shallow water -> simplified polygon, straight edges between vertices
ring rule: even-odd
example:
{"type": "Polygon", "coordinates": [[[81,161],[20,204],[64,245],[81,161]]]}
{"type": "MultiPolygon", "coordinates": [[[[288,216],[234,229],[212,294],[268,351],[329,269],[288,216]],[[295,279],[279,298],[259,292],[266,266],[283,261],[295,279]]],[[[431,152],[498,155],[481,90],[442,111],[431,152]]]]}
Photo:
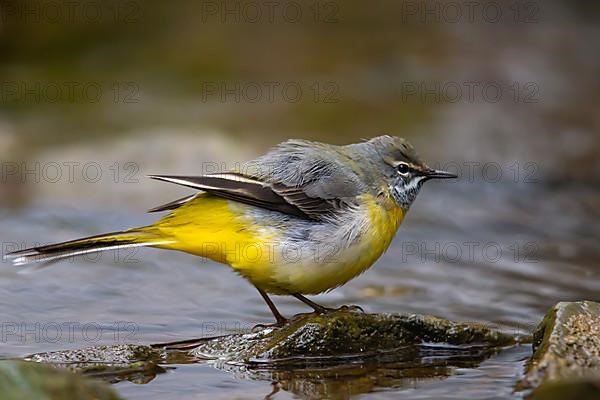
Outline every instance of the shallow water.
{"type": "MultiPolygon", "coordinates": [[[[472,182],[464,181],[427,183],[388,252],[368,272],[343,287],[315,299],[326,305],[359,304],[369,312],[412,312],[432,314],[448,319],[480,322],[517,335],[529,335],[549,307],[561,300],[600,300],[600,250],[597,245],[600,225],[582,222],[598,216],[599,190],[573,186],[567,190],[540,183],[527,185],[508,182],[472,182]]],[[[45,268],[19,273],[5,262],[0,270],[0,314],[3,318],[0,352],[5,358],[37,352],[115,343],[154,343],[234,332],[273,319],[256,291],[226,267],[182,253],[145,249],[134,252],[106,253],[99,258],[73,259],[45,268]]],[[[531,349],[523,344],[480,359],[482,363],[427,359],[428,365],[413,366],[375,365],[344,366],[337,370],[252,373],[226,372],[204,363],[167,365],[167,371],[144,385],[123,381],[114,386],[127,398],[261,398],[271,393],[275,399],[365,396],[371,398],[389,398],[398,395],[409,398],[477,398],[510,396],[531,349]]],[[[156,217],[129,210],[70,208],[39,202],[22,209],[1,211],[3,253],[15,247],[57,241],[148,223],[156,217]]],[[[274,297],[281,310],[288,315],[308,311],[294,299],[274,297]]]]}

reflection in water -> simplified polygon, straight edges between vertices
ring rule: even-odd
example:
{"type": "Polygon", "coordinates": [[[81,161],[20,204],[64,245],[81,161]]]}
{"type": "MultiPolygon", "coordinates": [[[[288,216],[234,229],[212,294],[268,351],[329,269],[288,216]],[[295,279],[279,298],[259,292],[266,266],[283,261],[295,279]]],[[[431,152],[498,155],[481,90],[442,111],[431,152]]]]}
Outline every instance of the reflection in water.
{"type": "MultiPolygon", "coordinates": [[[[233,375],[236,379],[269,382],[272,389],[264,398],[279,398],[282,393],[287,392],[304,399],[347,399],[358,394],[386,391],[404,391],[417,387],[421,388],[419,396],[423,396],[428,388],[453,376],[460,377],[460,370],[480,370],[479,376],[468,380],[465,384],[482,387],[482,381],[489,380],[490,376],[481,372],[491,368],[495,379],[499,380],[502,375],[511,377],[504,383],[510,385],[515,375],[513,363],[522,362],[530,353],[530,346],[514,346],[509,348],[492,350],[476,346],[435,346],[421,345],[403,347],[377,355],[366,356],[354,355],[318,358],[314,357],[296,358],[291,362],[283,361],[272,363],[265,361],[243,365],[232,364],[218,360],[209,361],[195,358],[185,351],[165,351],[159,360],[152,357],[132,364],[72,363],[59,365],[76,370],[84,369],[84,374],[110,383],[129,382],[137,385],[151,383],[154,379],[165,380],[165,373],[177,373],[182,366],[210,364],[233,375]],[[517,354],[519,359],[503,360],[498,354],[517,354]]],[[[457,390],[455,398],[461,398],[462,392],[457,390]]]]}
{"type": "Polygon", "coordinates": [[[307,399],[320,399],[324,398],[345,399],[357,394],[367,393],[388,388],[400,389],[404,387],[410,387],[422,382],[426,382],[432,379],[444,379],[453,373],[454,368],[475,368],[485,359],[491,356],[491,352],[486,351],[449,349],[445,351],[438,349],[432,350],[414,348],[412,352],[401,352],[402,356],[398,357],[394,354],[390,354],[370,360],[358,360],[350,364],[341,364],[330,366],[307,366],[303,368],[284,370],[249,370],[249,375],[254,379],[261,379],[274,381],[276,387],[307,399]]]}

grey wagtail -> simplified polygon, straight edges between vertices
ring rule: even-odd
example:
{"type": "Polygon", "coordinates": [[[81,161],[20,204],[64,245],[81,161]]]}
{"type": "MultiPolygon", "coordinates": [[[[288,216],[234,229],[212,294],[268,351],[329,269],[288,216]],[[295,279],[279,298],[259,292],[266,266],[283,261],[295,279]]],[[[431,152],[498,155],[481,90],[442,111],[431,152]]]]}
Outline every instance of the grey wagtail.
{"type": "Polygon", "coordinates": [[[424,182],[431,179],[456,178],[454,174],[432,169],[419,159],[413,148],[404,138],[381,136],[362,143],[340,146],[302,140],[290,140],[278,145],[265,154],[230,172],[197,176],[150,175],[150,178],[190,187],[200,191],[156,208],[149,212],[170,211],[152,225],[55,244],[25,249],[8,254],[14,265],[52,261],[70,256],[121,248],[145,246],[181,251],[208,258],[228,265],[257,288],[280,325],[286,322],[267,294],[294,296],[321,314],[332,310],[315,303],[302,295],[326,292],[344,284],[369,268],[389,246],[405,215],[424,182]]]}

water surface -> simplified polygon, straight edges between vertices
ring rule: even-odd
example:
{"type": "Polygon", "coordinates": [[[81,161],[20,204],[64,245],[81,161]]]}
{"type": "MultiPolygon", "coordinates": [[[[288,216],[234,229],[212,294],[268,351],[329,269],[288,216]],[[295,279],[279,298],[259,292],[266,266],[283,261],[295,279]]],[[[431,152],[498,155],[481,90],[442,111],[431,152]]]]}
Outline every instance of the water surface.
{"type": "MultiPolygon", "coordinates": [[[[599,225],[580,223],[590,215],[597,215],[600,191],[573,186],[568,192],[551,185],[540,183],[527,185],[508,182],[463,181],[427,183],[387,253],[365,274],[341,288],[315,298],[326,305],[359,304],[369,312],[420,312],[454,320],[479,322],[516,335],[529,335],[548,308],[560,300],[600,300],[600,274],[597,241],[599,225]]],[[[182,253],[145,249],[134,252],[106,253],[100,257],[77,258],[21,274],[4,262],[2,270],[0,315],[4,319],[0,351],[4,357],[23,356],[30,353],[100,344],[129,343],[152,343],[234,332],[273,319],[255,289],[226,267],[182,253]]],[[[453,398],[509,396],[531,350],[525,344],[482,357],[479,362],[451,359],[428,365],[346,365],[333,370],[260,371],[249,374],[222,371],[204,363],[167,365],[167,371],[144,385],[123,381],[115,386],[126,398],[261,398],[272,392],[271,399],[366,396],[370,398],[390,398],[400,394],[407,398],[453,398]]],[[[3,210],[1,239],[5,248],[61,240],[148,223],[156,217],[136,211],[110,208],[68,208],[39,201],[19,210],[3,210]]],[[[281,310],[288,315],[308,311],[301,303],[287,297],[274,297],[281,310]]]]}

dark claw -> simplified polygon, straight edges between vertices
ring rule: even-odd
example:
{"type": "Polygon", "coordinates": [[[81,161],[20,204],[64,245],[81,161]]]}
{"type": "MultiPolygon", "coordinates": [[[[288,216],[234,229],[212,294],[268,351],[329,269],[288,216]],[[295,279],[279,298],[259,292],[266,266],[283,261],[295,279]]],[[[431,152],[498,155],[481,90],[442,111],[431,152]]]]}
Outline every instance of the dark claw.
{"type": "Polygon", "coordinates": [[[320,312],[314,311],[313,312],[301,313],[296,314],[292,316],[291,320],[295,320],[299,318],[303,318],[303,317],[317,314],[321,314],[320,312]]]}
{"type": "Polygon", "coordinates": [[[362,313],[365,313],[364,309],[360,306],[356,305],[342,305],[342,306],[337,309],[337,310],[342,311],[354,312],[358,311],[362,313]]]}
{"type": "Polygon", "coordinates": [[[288,319],[269,324],[258,324],[252,327],[251,331],[252,333],[256,333],[264,329],[271,328],[280,328],[286,325],[289,321],[288,319]]]}
{"type": "MultiPolygon", "coordinates": [[[[338,308],[323,307],[319,310],[315,310],[315,314],[316,313],[324,315],[331,313],[340,311],[343,312],[358,312],[365,313],[364,309],[361,307],[357,305],[343,305],[338,308]]],[[[297,314],[300,315],[304,315],[302,314],[297,314]]]]}

